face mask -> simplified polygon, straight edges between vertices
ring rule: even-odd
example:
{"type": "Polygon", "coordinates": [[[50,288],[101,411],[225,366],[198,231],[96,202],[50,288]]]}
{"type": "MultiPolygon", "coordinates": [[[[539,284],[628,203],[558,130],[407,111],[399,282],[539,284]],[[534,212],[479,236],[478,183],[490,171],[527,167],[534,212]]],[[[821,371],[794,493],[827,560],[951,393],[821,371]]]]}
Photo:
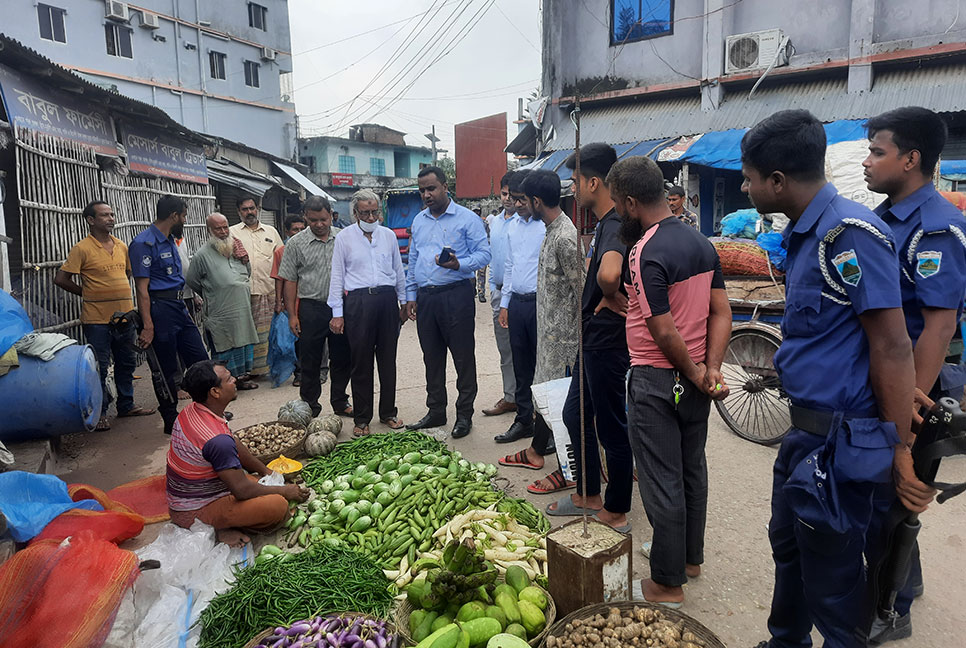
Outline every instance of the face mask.
{"type": "Polygon", "coordinates": [[[379,225],[379,222],[377,221],[370,223],[363,220],[359,220],[358,224],[362,231],[366,233],[371,233],[375,232],[379,225]]]}

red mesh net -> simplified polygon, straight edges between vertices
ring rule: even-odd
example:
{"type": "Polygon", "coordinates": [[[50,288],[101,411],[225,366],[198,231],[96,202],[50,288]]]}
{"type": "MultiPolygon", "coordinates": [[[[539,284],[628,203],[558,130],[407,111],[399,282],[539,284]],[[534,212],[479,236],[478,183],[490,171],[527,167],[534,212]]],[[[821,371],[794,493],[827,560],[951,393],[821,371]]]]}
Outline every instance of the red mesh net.
{"type": "Polygon", "coordinates": [[[166,478],[163,474],[130,482],[117,487],[107,492],[108,496],[115,501],[125,505],[143,517],[147,524],[165,521],[169,518],[166,490],[166,478]]]}
{"type": "Polygon", "coordinates": [[[44,527],[43,531],[32,540],[31,544],[46,540],[62,540],[67,537],[79,535],[86,530],[95,538],[117,544],[141,534],[146,520],[138,514],[114,511],[92,511],[80,509],[73,509],[60,514],[44,527]]]}
{"type": "MultiPolygon", "coordinates": [[[[766,252],[753,241],[746,242],[742,241],[725,241],[717,240],[713,242],[720,260],[723,274],[727,276],[769,276],[769,260],[766,252]]],[[[782,274],[772,267],[772,273],[776,275],[782,274]]]]}
{"type": "Polygon", "coordinates": [[[88,532],[82,532],[65,543],[49,540],[36,543],[17,553],[0,567],[0,646],[56,646],[64,648],[93,648],[101,646],[111,627],[124,591],[132,584],[138,573],[136,555],[109,542],[95,538],[88,532]]]}

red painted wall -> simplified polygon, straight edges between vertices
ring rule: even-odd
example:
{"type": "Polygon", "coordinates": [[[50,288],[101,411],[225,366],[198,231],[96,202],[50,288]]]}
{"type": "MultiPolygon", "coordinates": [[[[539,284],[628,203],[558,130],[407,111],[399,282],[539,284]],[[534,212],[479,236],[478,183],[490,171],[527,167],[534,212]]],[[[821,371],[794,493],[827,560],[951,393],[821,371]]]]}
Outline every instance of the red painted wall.
{"type": "Polygon", "coordinates": [[[481,198],[499,194],[499,186],[500,180],[507,170],[507,156],[504,150],[507,144],[507,113],[502,113],[455,125],[455,160],[457,172],[456,198],[481,198]]]}

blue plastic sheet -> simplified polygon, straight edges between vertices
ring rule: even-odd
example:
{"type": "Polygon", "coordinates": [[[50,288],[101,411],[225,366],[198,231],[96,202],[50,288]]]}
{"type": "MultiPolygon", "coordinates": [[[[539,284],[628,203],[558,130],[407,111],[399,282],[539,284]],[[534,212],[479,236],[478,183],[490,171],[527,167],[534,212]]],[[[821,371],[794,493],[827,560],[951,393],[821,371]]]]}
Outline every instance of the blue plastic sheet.
{"type": "Polygon", "coordinates": [[[295,344],[296,338],[290,328],[287,313],[284,311],[275,315],[272,321],[269,336],[269,346],[267,356],[273,387],[278,387],[288,379],[294,372],[296,361],[295,344]]]}
{"type": "Polygon", "coordinates": [[[0,510],[6,518],[10,532],[16,542],[25,542],[38,535],[49,522],[62,513],[73,508],[78,508],[95,511],[102,511],[103,507],[94,500],[82,500],[74,503],[69,496],[66,483],[54,475],[36,474],[20,471],[0,473],[0,510]]]}
{"type": "Polygon", "coordinates": [[[33,326],[27,314],[19,303],[7,292],[0,290],[0,355],[5,353],[22,337],[33,330],[33,326]]]}
{"type": "Polygon", "coordinates": [[[783,271],[786,257],[786,251],[782,244],[783,235],[778,232],[766,232],[758,235],[756,241],[759,246],[768,253],[769,258],[772,264],[778,269],[783,271]]]}
{"type": "Polygon", "coordinates": [[[721,220],[722,236],[736,238],[755,239],[757,233],[756,228],[757,224],[760,219],[760,215],[755,208],[736,210],[721,220]]]}

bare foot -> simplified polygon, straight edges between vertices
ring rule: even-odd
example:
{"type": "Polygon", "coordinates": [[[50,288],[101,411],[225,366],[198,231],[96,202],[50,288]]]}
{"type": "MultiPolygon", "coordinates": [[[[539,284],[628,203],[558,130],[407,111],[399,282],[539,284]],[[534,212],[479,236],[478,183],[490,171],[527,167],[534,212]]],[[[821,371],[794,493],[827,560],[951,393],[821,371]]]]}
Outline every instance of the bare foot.
{"type": "Polygon", "coordinates": [[[686,564],[686,574],[688,578],[698,578],[701,574],[701,566],[699,565],[686,564]]]}
{"type": "Polygon", "coordinates": [[[231,547],[241,547],[252,541],[246,534],[237,529],[231,528],[224,529],[216,530],[216,541],[224,543],[231,547]]]}
{"type": "Polygon", "coordinates": [[[544,467],[545,463],[543,456],[538,453],[530,446],[525,450],[528,461],[539,469],[541,469],[544,467]]]}
{"type": "MultiPolygon", "coordinates": [[[[574,492],[571,496],[571,500],[575,506],[588,509],[588,510],[596,513],[601,510],[603,505],[601,496],[599,495],[585,497],[574,492]]],[[[550,510],[557,510],[557,502],[553,502],[549,507],[550,510]]]]}
{"type": "Polygon", "coordinates": [[[679,586],[675,587],[665,586],[654,581],[650,578],[641,580],[643,594],[646,601],[654,603],[660,603],[664,602],[673,603],[684,603],[684,597],[683,588],[679,586]]]}
{"type": "Polygon", "coordinates": [[[606,510],[606,509],[603,509],[597,514],[597,518],[602,522],[614,528],[626,526],[627,524],[627,518],[625,513],[614,513],[606,510]]]}
{"type": "Polygon", "coordinates": [[[191,397],[186,391],[182,390],[178,390],[178,399],[181,400],[189,400],[192,398],[191,397]]]}

